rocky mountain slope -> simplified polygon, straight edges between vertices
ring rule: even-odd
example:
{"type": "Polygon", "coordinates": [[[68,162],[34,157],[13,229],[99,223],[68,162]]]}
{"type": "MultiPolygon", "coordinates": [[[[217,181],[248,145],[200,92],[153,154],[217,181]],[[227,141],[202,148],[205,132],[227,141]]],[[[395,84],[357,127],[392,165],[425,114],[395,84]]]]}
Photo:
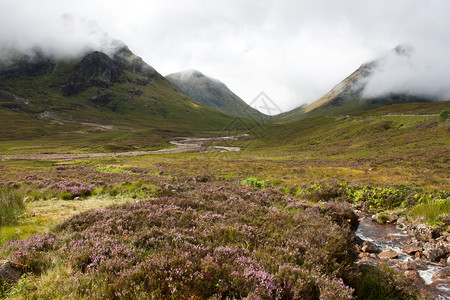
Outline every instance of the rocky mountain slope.
{"type": "Polygon", "coordinates": [[[218,80],[205,75],[198,71],[194,70],[185,71],[168,75],[166,79],[179,88],[183,92],[198,102],[202,104],[225,113],[241,117],[261,118],[265,116],[257,110],[251,107],[231,91],[225,84],[218,80]]]}
{"type": "Polygon", "coordinates": [[[0,61],[0,122],[1,130],[0,139],[4,140],[42,137],[69,132],[84,132],[83,138],[97,136],[99,140],[122,140],[133,149],[145,146],[153,146],[166,137],[221,130],[234,118],[202,105],[177,89],[154,69],[133,53],[123,43],[117,42],[115,51],[108,55],[98,51],[89,51],[77,58],[57,59],[38,50],[30,54],[16,53],[7,60],[0,61]],[[113,130],[121,130],[120,134],[113,134],[113,130]],[[95,127],[94,134],[91,127],[95,127]]]}

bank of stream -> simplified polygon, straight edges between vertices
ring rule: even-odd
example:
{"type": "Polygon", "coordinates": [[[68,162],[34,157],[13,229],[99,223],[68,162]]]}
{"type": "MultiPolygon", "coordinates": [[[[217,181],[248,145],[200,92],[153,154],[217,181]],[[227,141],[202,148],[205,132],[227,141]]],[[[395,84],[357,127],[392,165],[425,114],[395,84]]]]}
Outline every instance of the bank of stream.
{"type": "Polygon", "coordinates": [[[431,261],[418,251],[414,253],[410,252],[413,237],[406,227],[400,228],[400,226],[392,224],[379,224],[373,221],[370,215],[361,214],[359,219],[360,223],[355,235],[360,238],[366,247],[361,254],[358,263],[363,264],[377,265],[383,263],[387,264],[393,268],[403,272],[408,276],[413,278],[417,286],[435,299],[450,299],[450,285],[449,276],[445,276],[449,269],[445,261],[435,262],[431,261]],[[443,277],[438,274],[444,274],[443,277]],[[383,255],[385,253],[390,255],[383,255]]]}
{"type": "Polygon", "coordinates": [[[144,155],[163,154],[188,153],[205,152],[229,152],[240,151],[241,147],[227,146],[216,146],[210,144],[219,142],[226,143],[247,135],[240,135],[238,136],[210,137],[201,138],[189,137],[180,137],[175,140],[168,142],[171,144],[175,146],[175,147],[151,151],[135,151],[106,153],[103,152],[99,153],[59,153],[37,154],[22,154],[0,155],[0,161],[5,160],[69,160],[94,158],[117,157],[131,157],[144,155]]]}

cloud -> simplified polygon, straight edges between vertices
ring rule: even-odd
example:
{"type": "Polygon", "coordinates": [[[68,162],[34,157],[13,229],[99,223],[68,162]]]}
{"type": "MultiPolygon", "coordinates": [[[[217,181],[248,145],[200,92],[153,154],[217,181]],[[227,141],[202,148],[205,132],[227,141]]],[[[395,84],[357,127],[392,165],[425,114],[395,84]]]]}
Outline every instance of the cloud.
{"type": "Polygon", "coordinates": [[[6,30],[2,25],[0,54],[3,56],[10,54],[11,49],[29,55],[33,55],[37,48],[44,53],[59,59],[75,57],[79,56],[89,51],[96,50],[111,54],[119,42],[107,34],[95,21],[71,14],[58,15],[47,18],[25,19],[24,21],[26,26],[15,24],[14,30],[6,30]]]}
{"type": "Polygon", "coordinates": [[[374,77],[370,87],[374,92],[383,90],[391,81],[402,85],[407,89],[418,87],[425,91],[446,90],[448,56],[443,54],[449,50],[450,20],[447,15],[450,8],[450,2],[445,0],[381,0],[377,1],[361,0],[312,1],[306,0],[249,0],[245,1],[231,0],[212,1],[202,0],[143,1],[135,0],[84,0],[72,1],[50,0],[1,0],[0,9],[3,13],[0,22],[0,48],[13,45],[25,50],[37,44],[55,54],[72,56],[89,48],[108,49],[108,39],[103,32],[123,41],[133,51],[162,74],[168,74],[188,69],[195,69],[219,79],[244,100],[250,102],[263,90],[281,109],[287,110],[316,100],[365,62],[378,58],[400,43],[411,44],[417,50],[412,58],[413,69],[402,66],[402,74],[391,71],[385,65],[384,74],[389,80],[383,80],[382,72],[374,77]],[[66,13],[81,17],[82,21],[67,25],[61,24],[61,16],[66,13]],[[86,20],[96,20],[104,30],[91,30],[99,26],[86,20]],[[401,76],[402,80],[392,80],[396,76],[401,76]]]}
{"type": "Polygon", "coordinates": [[[379,60],[373,74],[368,78],[363,93],[364,97],[379,97],[391,94],[404,94],[427,97],[433,97],[437,100],[450,100],[450,68],[450,60],[446,59],[448,48],[432,45],[420,44],[415,47],[407,47],[405,52],[399,53],[392,51],[387,55],[379,60]]]}

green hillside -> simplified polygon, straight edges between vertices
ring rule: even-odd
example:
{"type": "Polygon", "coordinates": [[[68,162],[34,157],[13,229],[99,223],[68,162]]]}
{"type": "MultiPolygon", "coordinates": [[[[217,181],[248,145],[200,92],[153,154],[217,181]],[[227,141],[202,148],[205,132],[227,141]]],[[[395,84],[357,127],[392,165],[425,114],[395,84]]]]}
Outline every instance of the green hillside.
{"type": "Polygon", "coordinates": [[[99,150],[105,145],[120,150],[153,147],[163,145],[167,138],[175,136],[207,133],[225,128],[234,118],[199,104],[178,90],[153,69],[132,53],[127,47],[118,51],[113,59],[100,52],[93,52],[75,61],[55,61],[51,59],[33,59],[23,57],[8,67],[3,66],[0,72],[0,139],[2,143],[0,151],[27,149],[32,145],[38,151],[51,151],[55,148],[64,151],[73,147],[80,149],[84,147],[99,150]]]}
{"type": "Polygon", "coordinates": [[[227,114],[233,115],[246,118],[250,117],[256,120],[265,120],[267,116],[250,106],[236,95],[223,83],[216,79],[211,78],[195,70],[187,70],[187,71],[171,74],[165,77],[168,80],[193,99],[202,104],[227,114]]]}

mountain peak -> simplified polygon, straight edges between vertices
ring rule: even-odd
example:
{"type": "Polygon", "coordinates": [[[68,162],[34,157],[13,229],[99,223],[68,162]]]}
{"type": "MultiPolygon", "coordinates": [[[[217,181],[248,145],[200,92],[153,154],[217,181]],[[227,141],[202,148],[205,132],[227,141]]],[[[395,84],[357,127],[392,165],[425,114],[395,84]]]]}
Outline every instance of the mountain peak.
{"type": "Polygon", "coordinates": [[[204,78],[208,77],[204,75],[204,74],[197,70],[193,69],[190,69],[168,75],[166,76],[168,77],[175,77],[179,80],[183,80],[182,81],[186,80],[190,80],[193,78],[204,78]]]}
{"type": "Polygon", "coordinates": [[[406,44],[402,44],[398,45],[393,49],[394,53],[400,56],[404,56],[408,57],[413,53],[414,49],[414,47],[410,45],[406,44]]]}
{"type": "Polygon", "coordinates": [[[168,75],[165,78],[182,91],[198,102],[202,104],[228,114],[238,116],[249,117],[249,116],[262,118],[260,117],[264,115],[251,107],[231,91],[223,82],[203,74],[199,71],[192,69],[168,75]]]}

